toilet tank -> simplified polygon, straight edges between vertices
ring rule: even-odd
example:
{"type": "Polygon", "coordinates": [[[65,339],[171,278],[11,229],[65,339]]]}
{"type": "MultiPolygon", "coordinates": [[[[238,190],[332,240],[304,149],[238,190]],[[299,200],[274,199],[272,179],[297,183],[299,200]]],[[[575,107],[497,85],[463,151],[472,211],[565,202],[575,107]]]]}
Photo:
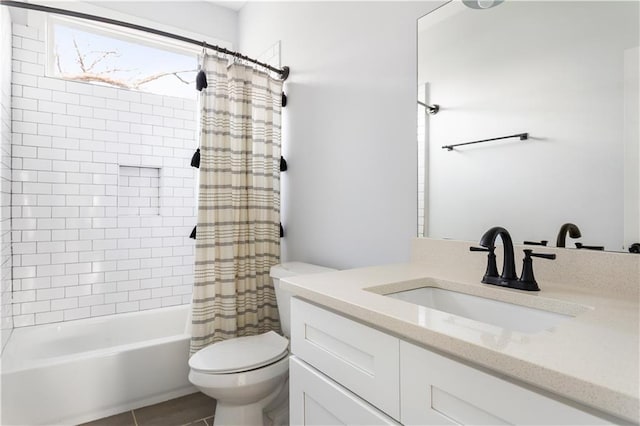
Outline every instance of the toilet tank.
{"type": "Polygon", "coordinates": [[[290,304],[291,292],[280,289],[280,279],[294,276],[330,272],[336,271],[336,269],[329,268],[311,264],[299,262],[288,262],[272,266],[270,270],[270,275],[273,280],[282,330],[284,335],[288,338],[290,337],[290,304]]]}

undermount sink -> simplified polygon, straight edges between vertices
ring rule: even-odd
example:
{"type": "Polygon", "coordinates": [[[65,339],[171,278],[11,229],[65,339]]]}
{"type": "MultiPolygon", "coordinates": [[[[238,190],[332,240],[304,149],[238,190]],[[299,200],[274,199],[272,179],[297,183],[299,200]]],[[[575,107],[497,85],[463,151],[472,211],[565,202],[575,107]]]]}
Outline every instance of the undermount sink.
{"type": "Polygon", "coordinates": [[[535,333],[552,328],[562,322],[573,317],[568,315],[491,299],[444,289],[435,287],[423,287],[415,289],[386,294],[386,296],[473,320],[502,327],[509,330],[527,333],[535,333]]]}

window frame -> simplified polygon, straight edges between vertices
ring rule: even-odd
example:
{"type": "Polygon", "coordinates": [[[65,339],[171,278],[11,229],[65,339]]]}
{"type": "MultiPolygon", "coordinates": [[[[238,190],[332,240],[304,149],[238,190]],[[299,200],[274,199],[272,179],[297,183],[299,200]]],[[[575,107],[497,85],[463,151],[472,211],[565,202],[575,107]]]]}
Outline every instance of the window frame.
{"type": "MultiPolygon", "coordinates": [[[[45,45],[45,77],[54,78],[66,81],[73,81],[88,84],[97,85],[91,82],[85,82],[64,78],[58,73],[55,64],[55,27],[58,25],[94,34],[105,37],[110,37],[118,40],[141,45],[174,53],[192,55],[197,61],[202,51],[202,48],[192,44],[153,34],[142,31],[94,21],[87,21],[82,19],[64,16],[48,14],[45,23],[45,32],[46,36],[45,45]]],[[[150,92],[140,91],[144,93],[150,92]]]]}

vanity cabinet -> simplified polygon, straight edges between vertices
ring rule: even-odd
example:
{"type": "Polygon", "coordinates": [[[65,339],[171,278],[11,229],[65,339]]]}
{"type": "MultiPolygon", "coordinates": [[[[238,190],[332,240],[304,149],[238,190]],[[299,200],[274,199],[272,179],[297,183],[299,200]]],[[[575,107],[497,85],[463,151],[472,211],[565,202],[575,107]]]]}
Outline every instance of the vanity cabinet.
{"type": "Polygon", "coordinates": [[[400,425],[398,423],[377,409],[296,357],[290,357],[290,425],[400,425]]]}
{"type": "Polygon", "coordinates": [[[603,419],[552,398],[463,363],[410,343],[297,298],[293,298],[291,305],[291,347],[293,355],[290,362],[290,416],[292,425],[377,424],[432,425],[455,424],[537,424],[541,425],[580,424],[598,425],[610,423],[603,419]]]}
{"type": "Polygon", "coordinates": [[[498,425],[527,424],[550,425],[596,425],[609,424],[605,420],[480,370],[412,344],[401,341],[400,373],[401,377],[401,420],[404,425],[462,425],[483,424],[498,425]]]}
{"type": "Polygon", "coordinates": [[[291,352],[299,358],[372,405],[396,419],[400,419],[399,384],[399,339],[296,298],[291,300],[291,352]]]}

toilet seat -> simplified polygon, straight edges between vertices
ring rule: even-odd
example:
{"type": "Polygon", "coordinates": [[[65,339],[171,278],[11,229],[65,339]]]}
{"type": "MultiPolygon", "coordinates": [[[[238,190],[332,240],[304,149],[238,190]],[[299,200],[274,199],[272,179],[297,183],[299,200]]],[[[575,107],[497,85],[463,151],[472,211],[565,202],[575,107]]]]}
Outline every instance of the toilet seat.
{"type": "Polygon", "coordinates": [[[255,369],[274,363],[288,355],[288,340],[272,331],[260,335],[239,337],[212,344],[200,350],[190,358],[189,363],[190,368],[201,373],[212,374],[226,374],[243,372],[255,369]]]}

